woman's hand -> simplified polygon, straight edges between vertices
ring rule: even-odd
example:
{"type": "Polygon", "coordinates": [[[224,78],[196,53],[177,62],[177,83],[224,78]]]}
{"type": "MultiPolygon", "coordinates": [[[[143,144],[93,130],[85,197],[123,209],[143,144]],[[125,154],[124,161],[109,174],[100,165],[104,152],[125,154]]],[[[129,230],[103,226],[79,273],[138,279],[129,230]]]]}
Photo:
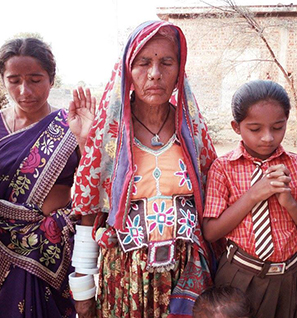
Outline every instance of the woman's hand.
{"type": "Polygon", "coordinates": [[[96,313],[95,311],[96,305],[95,298],[91,298],[93,299],[90,299],[82,301],[76,301],[75,304],[75,308],[79,318],[92,318],[96,317],[96,313]]]}
{"type": "Polygon", "coordinates": [[[90,88],[87,88],[85,93],[82,87],[78,87],[78,89],[73,91],[73,101],[70,102],[69,109],[68,120],[69,126],[76,138],[81,152],[82,153],[89,131],[92,125],[93,121],[95,117],[96,107],[96,98],[91,96],[90,88]]]}

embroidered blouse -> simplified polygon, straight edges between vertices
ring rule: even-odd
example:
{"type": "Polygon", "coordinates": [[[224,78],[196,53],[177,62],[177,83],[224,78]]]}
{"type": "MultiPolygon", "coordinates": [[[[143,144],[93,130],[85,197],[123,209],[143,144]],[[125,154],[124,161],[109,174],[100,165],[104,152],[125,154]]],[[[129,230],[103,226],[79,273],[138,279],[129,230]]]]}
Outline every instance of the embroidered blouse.
{"type": "Polygon", "coordinates": [[[124,251],[128,251],[140,248],[145,246],[149,246],[149,258],[148,265],[153,267],[166,266],[174,263],[174,244],[177,239],[192,241],[192,234],[196,224],[197,217],[194,205],[192,185],[188,175],[187,168],[184,161],[180,144],[174,135],[165,146],[157,150],[154,150],[144,146],[137,139],[133,146],[133,150],[135,159],[134,172],[134,181],[131,199],[131,208],[126,223],[126,227],[123,231],[118,230],[118,237],[124,251]]]}

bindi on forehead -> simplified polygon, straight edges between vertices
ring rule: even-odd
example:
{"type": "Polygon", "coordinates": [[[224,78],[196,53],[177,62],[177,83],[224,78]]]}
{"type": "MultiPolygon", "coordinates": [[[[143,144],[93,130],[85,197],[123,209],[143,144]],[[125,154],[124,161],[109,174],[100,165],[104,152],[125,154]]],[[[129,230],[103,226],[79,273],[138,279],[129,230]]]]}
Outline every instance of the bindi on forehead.
{"type": "Polygon", "coordinates": [[[155,53],[155,57],[156,56],[159,54],[155,53]]]}

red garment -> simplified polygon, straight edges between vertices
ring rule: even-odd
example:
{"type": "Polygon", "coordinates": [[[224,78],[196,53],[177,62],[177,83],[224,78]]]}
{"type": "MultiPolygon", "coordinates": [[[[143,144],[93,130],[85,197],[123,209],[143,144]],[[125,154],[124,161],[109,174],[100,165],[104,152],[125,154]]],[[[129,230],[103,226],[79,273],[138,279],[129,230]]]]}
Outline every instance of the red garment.
{"type": "MultiPolygon", "coordinates": [[[[206,205],[203,216],[205,217],[218,218],[226,209],[237,201],[250,187],[251,176],[255,166],[253,162],[254,158],[249,155],[241,142],[238,148],[217,159],[211,167],[208,177],[206,205]]],[[[290,215],[279,203],[275,195],[273,195],[268,200],[270,215],[273,240],[275,251],[267,260],[275,262],[285,261],[297,252],[297,227],[290,215]]],[[[255,241],[251,213],[249,213],[238,226],[225,237],[232,240],[248,253],[256,257],[255,250],[255,241]]],[[[264,172],[270,166],[278,164],[284,164],[290,171],[292,180],[290,183],[293,197],[297,200],[297,155],[292,153],[286,152],[281,145],[276,151],[262,166],[264,172]]]]}

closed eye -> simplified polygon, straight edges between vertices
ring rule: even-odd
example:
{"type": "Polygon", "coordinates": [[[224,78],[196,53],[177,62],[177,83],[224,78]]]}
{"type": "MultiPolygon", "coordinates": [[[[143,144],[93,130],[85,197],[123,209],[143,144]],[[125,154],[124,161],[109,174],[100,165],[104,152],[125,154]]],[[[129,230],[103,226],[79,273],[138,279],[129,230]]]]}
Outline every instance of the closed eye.
{"type": "Polygon", "coordinates": [[[174,60],[170,57],[167,57],[162,59],[162,64],[167,66],[171,66],[173,64],[174,60]]]}
{"type": "Polygon", "coordinates": [[[43,77],[43,76],[38,75],[35,75],[31,76],[31,82],[35,83],[39,83],[43,77]]]}
{"type": "Polygon", "coordinates": [[[256,132],[260,130],[259,128],[255,129],[250,129],[251,132],[256,132]]]}
{"type": "Polygon", "coordinates": [[[9,81],[9,83],[14,84],[16,84],[20,81],[16,78],[10,78],[9,81]]]}

